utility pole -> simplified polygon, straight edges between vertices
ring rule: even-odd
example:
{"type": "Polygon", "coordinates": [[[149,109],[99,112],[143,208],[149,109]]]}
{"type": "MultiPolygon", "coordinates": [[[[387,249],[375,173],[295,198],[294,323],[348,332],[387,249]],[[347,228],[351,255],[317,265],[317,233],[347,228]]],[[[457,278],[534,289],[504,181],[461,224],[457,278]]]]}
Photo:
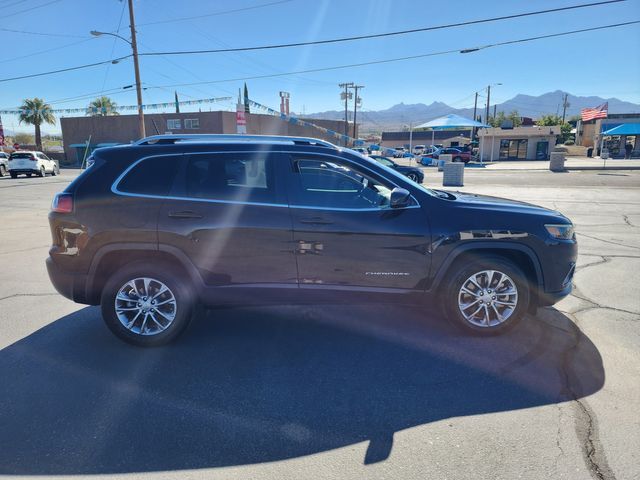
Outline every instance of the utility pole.
{"type": "Polygon", "coordinates": [[[568,95],[566,92],[564,95],[563,104],[563,108],[562,121],[563,125],[565,123],[566,111],[570,104],[568,101],[568,95]]]}
{"type": "MultiPolygon", "coordinates": [[[[344,99],[345,105],[344,131],[344,135],[348,138],[348,100],[351,94],[348,89],[354,86],[353,82],[348,83],[343,83],[339,84],[339,87],[344,89],[344,92],[341,93],[341,98],[344,99]]],[[[345,146],[347,146],[348,142],[345,138],[345,146]]]]}
{"type": "Polygon", "coordinates": [[[487,87],[487,95],[486,106],[485,119],[485,123],[489,124],[489,120],[490,100],[490,95],[491,85],[490,85],[488,86],[487,87]]]}
{"type": "MultiPolygon", "coordinates": [[[[473,116],[473,120],[477,122],[477,107],[478,93],[476,90],[475,94],[474,105],[473,116]]],[[[472,127],[471,136],[470,141],[473,142],[475,138],[475,135],[476,131],[475,127],[472,127]]]]}
{"type": "Polygon", "coordinates": [[[354,113],[353,120],[354,118],[353,133],[353,138],[357,140],[357,122],[356,124],[357,116],[357,106],[360,102],[361,100],[359,96],[358,95],[358,90],[364,88],[364,85],[351,85],[353,86],[349,87],[354,89],[354,113]]]}
{"type": "Polygon", "coordinates": [[[133,4],[133,0],[128,0],[129,14],[130,18],[131,44],[133,52],[133,58],[134,66],[138,109],[139,133],[140,137],[143,138],[146,136],[142,98],[142,91],[139,67],[136,35],[134,13],[133,4]]]}

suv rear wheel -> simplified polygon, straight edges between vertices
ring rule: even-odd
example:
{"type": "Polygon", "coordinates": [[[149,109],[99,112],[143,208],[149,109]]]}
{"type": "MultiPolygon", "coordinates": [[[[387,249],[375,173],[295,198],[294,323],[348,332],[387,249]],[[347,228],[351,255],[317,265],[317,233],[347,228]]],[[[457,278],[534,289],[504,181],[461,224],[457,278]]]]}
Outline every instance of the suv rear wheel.
{"type": "Polygon", "coordinates": [[[103,290],[101,301],[102,316],[109,329],[122,340],[138,346],[156,346],[165,344],[175,339],[188,325],[192,315],[194,302],[192,293],[189,288],[189,282],[174,273],[169,265],[150,265],[142,261],[128,265],[116,272],[107,282],[103,290]]]}
{"type": "Polygon", "coordinates": [[[463,263],[451,274],[446,290],[445,308],[448,319],[457,325],[471,332],[482,335],[490,335],[500,333],[514,326],[526,314],[530,297],[528,281],[520,268],[508,260],[498,257],[487,257],[467,264],[463,263]]]}
{"type": "Polygon", "coordinates": [[[4,165],[0,165],[0,177],[4,177],[6,174],[6,167],[4,165]]]}
{"type": "Polygon", "coordinates": [[[45,167],[43,166],[41,166],[40,170],[38,175],[41,177],[45,177],[46,175],[45,167]]]}

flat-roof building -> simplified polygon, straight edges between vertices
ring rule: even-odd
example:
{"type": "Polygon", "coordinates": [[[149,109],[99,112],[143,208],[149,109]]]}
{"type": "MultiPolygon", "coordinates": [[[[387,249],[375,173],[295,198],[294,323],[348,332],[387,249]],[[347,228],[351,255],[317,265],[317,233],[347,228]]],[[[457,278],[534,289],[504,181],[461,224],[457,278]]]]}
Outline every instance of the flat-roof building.
{"type": "MultiPolygon", "coordinates": [[[[138,115],[103,116],[61,117],[60,121],[64,143],[66,163],[70,165],[79,165],[84,157],[88,145],[89,154],[94,148],[129,143],[138,139],[138,115]]],[[[145,114],[145,128],[148,135],[173,133],[174,134],[233,134],[237,133],[236,120],[236,112],[226,111],[163,113],[145,114]]],[[[246,115],[247,134],[301,136],[318,138],[337,144],[337,138],[318,129],[290,122],[273,115],[250,113],[246,115]]],[[[321,127],[340,133],[344,131],[344,121],[311,119],[307,121],[321,127]]]]}

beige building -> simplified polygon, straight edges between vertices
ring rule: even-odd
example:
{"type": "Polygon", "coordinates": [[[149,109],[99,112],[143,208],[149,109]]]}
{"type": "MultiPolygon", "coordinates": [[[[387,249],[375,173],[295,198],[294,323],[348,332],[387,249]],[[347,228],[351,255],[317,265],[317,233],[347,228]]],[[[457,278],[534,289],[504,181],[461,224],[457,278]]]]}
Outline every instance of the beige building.
{"type": "MultiPolygon", "coordinates": [[[[114,116],[99,116],[65,117],[60,118],[66,161],[68,165],[80,164],[88,147],[89,154],[94,148],[119,144],[127,144],[138,139],[138,115],[116,115],[114,116]]],[[[211,112],[164,113],[152,114],[145,114],[145,127],[147,135],[168,134],[233,134],[237,133],[236,120],[236,112],[224,111],[215,111],[211,112]]],[[[327,134],[318,129],[294,124],[272,115],[249,113],[246,117],[248,134],[280,135],[301,136],[319,138],[337,144],[339,140],[335,137],[327,134]]],[[[310,123],[341,133],[344,131],[344,122],[340,121],[312,119],[310,123]]]]}
{"type": "MultiPolygon", "coordinates": [[[[594,155],[598,155],[601,144],[600,132],[609,130],[625,123],[640,123],[640,113],[633,113],[629,114],[609,114],[607,118],[603,119],[598,119],[587,122],[579,122],[576,129],[576,144],[588,147],[594,147],[595,150],[594,155]]],[[[609,150],[611,156],[624,156],[624,146],[628,139],[624,137],[607,138],[604,146],[609,150]]],[[[640,151],[640,142],[635,141],[634,151],[640,151]]]]}
{"type": "Polygon", "coordinates": [[[556,143],[557,136],[561,134],[560,124],[555,126],[536,126],[516,127],[511,129],[495,128],[482,128],[478,130],[479,142],[479,151],[483,161],[506,160],[549,160],[549,155],[556,143]]]}

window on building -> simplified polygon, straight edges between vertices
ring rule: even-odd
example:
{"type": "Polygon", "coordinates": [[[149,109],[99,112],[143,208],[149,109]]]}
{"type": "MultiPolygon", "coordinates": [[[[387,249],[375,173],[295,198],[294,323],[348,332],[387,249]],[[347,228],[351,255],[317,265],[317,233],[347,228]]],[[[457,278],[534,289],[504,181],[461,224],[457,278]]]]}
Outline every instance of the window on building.
{"type": "Polygon", "coordinates": [[[185,119],[184,124],[185,129],[199,129],[200,127],[198,118],[194,118],[196,119],[185,119]]]}
{"type": "Polygon", "coordinates": [[[153,157],[143,160],[132,168],[119,183],[117,187],[119,191],[129,193],[164,196],[168,194],[176,174],[178,165],[180,160],[180,156],[168,156],[164,157],[153,157]]]}
{"type": "Polygon", "coordinates": [[[181,120],[179,119],[168,119],[167,122],[167,129],[170,130],[177,130],[182,128],[181,125],[181,120]]]}

